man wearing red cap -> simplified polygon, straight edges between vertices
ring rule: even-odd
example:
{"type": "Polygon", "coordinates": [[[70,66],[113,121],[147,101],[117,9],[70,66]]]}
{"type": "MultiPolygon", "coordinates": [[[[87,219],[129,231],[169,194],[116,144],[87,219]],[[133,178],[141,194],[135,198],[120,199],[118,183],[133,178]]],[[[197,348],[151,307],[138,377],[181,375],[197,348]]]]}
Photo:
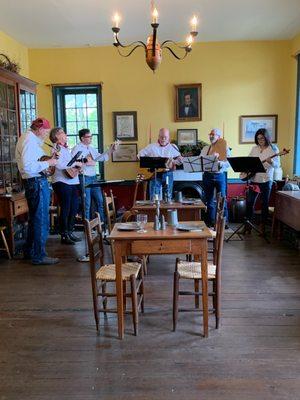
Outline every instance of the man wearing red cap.
{"type": "Polygon", "coordinates": [[[46,161],[39,161],[42,156],[45,155],[42,146],[45,138],[50,129],[50,122],[44,118],[38,118],[33,121],[29,130],[19,138],[16,148],[16,159],[19,171],[22,177],[25,189],[25,195],[27,200],[29,211],[28,231],[26,243],[24,247],[24,258],[30,258],[35,265],[48,265],[55,264],[60,261],[56,258],[52,258],[47,256],[45,248],[49,229],[49,210],[50,196],[49,185],[46,176],[43,172],[51,166],[56,166],[57,159],[50,159],[46,161]]]}

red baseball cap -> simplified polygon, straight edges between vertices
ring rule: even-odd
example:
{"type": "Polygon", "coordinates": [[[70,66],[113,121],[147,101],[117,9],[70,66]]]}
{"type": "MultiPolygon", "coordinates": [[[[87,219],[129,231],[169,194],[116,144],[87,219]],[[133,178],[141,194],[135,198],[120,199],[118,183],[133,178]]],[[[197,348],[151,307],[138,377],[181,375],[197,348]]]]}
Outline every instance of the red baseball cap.
{"type": "Polygon", "coordinates": [[[32,120],[31,128],[35,129],[39,129],[41,128],[45,129],[49,129],[51,128],[50,123],[48,120],[42,117],[38,117],[38,118],[33,121],[32,120]]]}

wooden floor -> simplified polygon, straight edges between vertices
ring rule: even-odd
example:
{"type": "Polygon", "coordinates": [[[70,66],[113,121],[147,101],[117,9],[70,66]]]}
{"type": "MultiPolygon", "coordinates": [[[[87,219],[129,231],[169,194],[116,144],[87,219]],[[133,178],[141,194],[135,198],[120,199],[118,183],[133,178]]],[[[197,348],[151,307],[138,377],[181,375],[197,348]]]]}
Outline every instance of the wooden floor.
{"type": "Polygon", "coordinates": [[[51,237],[49,254],[61,256],[61,264],[54,266],[33,266],[20,260],[10,262],[0,258],[0,399],[44,400],[141,399],[208,400],[280,400],[300,398],[300,275],[299,252],[285,245],[272,244],[267,246],[260,238],[251,237],[244,241],[232,241],[224,245],[223,286],[223,309],[222,326],[217,332],[214,328],[214,318],[210,316],[210,337],[206,339],[201,338],[202,326],[200,314],[180,313],[177,333],[171,332],[172,322],[172,276],[174,268],[174,259],[170,257],[152,257],[146,282],[146,312],[140,319],[140,336],[133,337],[130,316],[126,317],[126,334],[124,342],[117,339],[117,326],[115,316],[109,317],[105,324],[101,319],[102,331],[97,337],[94,322],[88,265],[75,262],[75,255],[83,252],[83,246],[61,246],[51,237]]]}

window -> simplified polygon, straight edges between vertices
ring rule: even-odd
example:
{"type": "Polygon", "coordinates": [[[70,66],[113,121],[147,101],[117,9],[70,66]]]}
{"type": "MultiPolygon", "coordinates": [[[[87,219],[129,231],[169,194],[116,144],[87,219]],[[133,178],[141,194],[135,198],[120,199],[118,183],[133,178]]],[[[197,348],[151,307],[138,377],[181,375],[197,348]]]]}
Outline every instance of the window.
{"type": "MultiPolygon", "coordinates": [[[[68,136],[68,143],[70,148],[74,147],[79,141],[78,132],[80,129],[87,128],[92,132],[92,145],[101,152],[103,151],[102,111],[101,86],[99,85],[89,86],[57,86],[53,88],[54,93],[55,119],[55,124],[64,128],[68,136]]],[[[97,168],[97,172],[103,179],[103,163],[98,163],[97,168]]]]}
{"type": "Polygon", "coordinates": [[[300,54],[298,54],[297,59],[297,92],[296,97],[297,95],[296,104],[296,114],[295,133],[295,144],[294,165],[294,172],[296,175],[300,175],[300,54]]]}

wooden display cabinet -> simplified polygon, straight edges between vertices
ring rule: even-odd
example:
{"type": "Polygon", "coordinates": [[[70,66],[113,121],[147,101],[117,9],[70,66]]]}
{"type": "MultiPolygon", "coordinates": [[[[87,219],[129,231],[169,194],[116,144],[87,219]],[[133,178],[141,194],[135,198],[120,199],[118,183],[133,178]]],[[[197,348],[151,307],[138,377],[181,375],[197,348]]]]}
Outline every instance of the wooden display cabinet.
{"type": "Polygon", "coordinates": [[[0,68],[0,218],[8,227],[8,240],[11,253],[14,254],[17,250],[15,237],[16,235],[15,222],[19,216],[28,213],[28,208],[24,193],[22,190],[22,183],[19,175],[15,158],[15,151],[18,138],[30,125],[31,121],[36,118],[36,83],[18,74],[0,68]]]}

